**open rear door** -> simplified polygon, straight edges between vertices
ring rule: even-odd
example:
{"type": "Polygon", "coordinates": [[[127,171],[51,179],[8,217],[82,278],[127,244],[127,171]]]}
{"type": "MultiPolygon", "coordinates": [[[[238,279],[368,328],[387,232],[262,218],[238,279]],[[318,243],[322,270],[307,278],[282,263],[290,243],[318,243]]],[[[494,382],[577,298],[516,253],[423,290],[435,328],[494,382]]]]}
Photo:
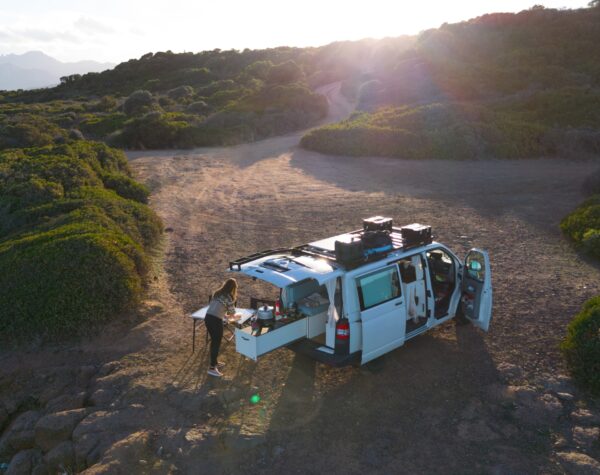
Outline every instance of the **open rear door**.
{"type": "Polygon", "coordinates": [[[492,295],[491,272],[488,252],[477,249],[471,249],[467,254],[464,262],[462,286],[462,306],[465,317],[472,321],[472,323],[485,331],[488,331],[492,315],[492,295]]]}

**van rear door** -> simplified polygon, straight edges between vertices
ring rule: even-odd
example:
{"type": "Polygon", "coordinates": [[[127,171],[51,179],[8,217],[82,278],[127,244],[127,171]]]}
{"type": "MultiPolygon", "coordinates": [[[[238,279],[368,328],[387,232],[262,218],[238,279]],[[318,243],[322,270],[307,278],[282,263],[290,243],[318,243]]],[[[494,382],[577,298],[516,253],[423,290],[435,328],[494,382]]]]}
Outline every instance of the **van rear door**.
{"type": "Polygon", "coordinates": [[[397,265],[393,264],[369,273],[356,277],[356,284],[361,311],[362,331],[362,364],[380,356],[389,351],[402,345],[404,340],[406,312],[404,300],[401,292],[401,288],[397,265]]]}
{"type": "Polygon", "coordinates": [[[465,317],[472,321],[472,323],[485,331],[488,331],[492,315],[492,295],[491,272],[488,252],[477,249],[471,249],[467,254],[464,261],[462,287],[462,308],[465,317]]]}

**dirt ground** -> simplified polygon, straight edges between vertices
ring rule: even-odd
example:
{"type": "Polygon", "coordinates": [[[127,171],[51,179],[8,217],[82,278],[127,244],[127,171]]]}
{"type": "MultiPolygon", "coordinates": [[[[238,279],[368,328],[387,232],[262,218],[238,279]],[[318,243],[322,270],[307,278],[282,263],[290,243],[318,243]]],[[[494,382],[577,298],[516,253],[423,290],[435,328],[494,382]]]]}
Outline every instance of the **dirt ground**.
{"type": "MultiPolygon", "coordinates": [[[[67,384],[52,397],[83,391],[87,416],[72,435],[79,467],[91,466],[86,473],[338,473],[576,473],[573,458],[589,456],[599,459],[597,406],[568,379],[557,346],[568,322],[585,300],[600,293],[600,269],[577,254],[561,236],[557,223],[581,200],[580,183],[598,164],[560,160],[484,161],[409,161],[397,159],[330,157],[298,149],[301,132],[241,146],[174,152],[138,152],[129,154],[136,176],[152,188],[151,204],[167,225],[164,249],[140,317],[107,329],[102,335],[78,344],[0,352],[0,393],[6,407],[25,404],[18,397],[38,375],[68,373],[67,384]],[[191,312],[204,305],[209,292],[226,276],[227,261],[266,248],[299,244],[361,226],[361,218],[379,214],[393,217],[396,224],[422,222],[433,226],[436,240],[446,243],[461,257],[471,246],[487,249],[491,255],[494,296],[493,320],[489,333],[451,322],[413,340],[367,367],[332,369],[281,348],[255,363],[235,353],[234,343],[224,345],[225,376],[221,381],[208,377],[204,328],[199,328],[196,353],[191,353],[191,312]],[[83,367],[91,367],[88,382],[80,382],[83,367]],[[95,448],[86,452],[85,444],[91,437],[95,448]],[[261,396],[258,405],[249,401],[254,394],[261,396]]],[[[353,108],[340,97],[338,85],[331,85],[325,91],[331,103],[330,121],[344,116],[353,108]]],[[[46,389],[35,387],[36,409],[47,414],[50,396],[38,397],[46,389]]],[[[240,278],[242,301],[250,295],[253,285],[240,278]]]]}

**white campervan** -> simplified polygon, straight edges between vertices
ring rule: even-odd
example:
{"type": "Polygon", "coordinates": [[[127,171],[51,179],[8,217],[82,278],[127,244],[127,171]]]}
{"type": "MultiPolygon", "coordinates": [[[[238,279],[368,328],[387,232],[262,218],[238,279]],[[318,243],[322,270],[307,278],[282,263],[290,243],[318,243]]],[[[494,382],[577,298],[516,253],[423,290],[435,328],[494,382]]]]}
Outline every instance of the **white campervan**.
{"type": "Polygon", "coordinates": [[[408,340],[458,315],[469,320],[484,331],[488,330],[492,314],[492,292],[490,262],[487,252],[477,249],[469,250],[463,262],[443,244],[432,241],[430,227],[418,225],[395,228],[388,218],[375,217],[365,220],[363,229],[346,233],[293,248],[264,251],[230,262],[231,271],[272,284],[275,288],[271,299],[252,299],[253,316],[235,330],[235,343],[237,352],[255,360],[270,351],[283,347],[307,354],[321,362],[337,366],[348,364],[364,364],[402,345],[408,340]],[[378,232],[389,236],[389,245],[380,246],[371,252],[361,244],[372,231],[366,228],[374,223],[385,223],[378,232]],[[353,246],[360,250],[349,259],[341,246],[353,246]]]}

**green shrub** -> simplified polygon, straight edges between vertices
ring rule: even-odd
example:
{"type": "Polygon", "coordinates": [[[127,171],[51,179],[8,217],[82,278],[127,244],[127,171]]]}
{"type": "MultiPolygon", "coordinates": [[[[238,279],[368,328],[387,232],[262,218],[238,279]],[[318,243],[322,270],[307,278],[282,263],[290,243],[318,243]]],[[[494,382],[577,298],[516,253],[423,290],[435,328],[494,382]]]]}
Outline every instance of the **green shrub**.
{"type": "Polygon", "coordinates": [[[304,74],[300,66],[295,61],[290,60],[270,67],[267,74],[267,82],[270,84],[283,85],[297,82],[304,78],[304,74]]]}
{"type": "Polygon", "coordinates": [[[187,85],[183,85],[176,88],[172,89],[167,92],[168,97],[175,100],[179,100],[190,97],[194,95],[194,91],[193,87],[187,85]]]}
{"type": "Polygon", "coordinates": [[[581,249],[596,259],[600,259],[600,195],[594,195],[580,205],[561,222],[560,226],[563,232],[567,236],[581,249]]]}
{"type": "Polygon", "coordinates": [[[574,378],[596,395],[600,395],[600,295],[585,303],[580,313],[568,325],[566,338],[561,345],[561,349],[566,359],[568,367],[574,378]]]}
{"type": "Polygon", "coordinates": [[[123,111],[128,115],[137,115],[148,112],[154,104],[154,99],[151,92],[146,90],[137,90],[128,97],[123,104],[123,111]]]}
{"type": "Polygon", "coordinates": [[[149,190],[145,185],[137,182],[128,176],[118,173],[105,173],[101,177],[105,187],[115,191],[119,196],[139,202],[144,204],[148,204],[149,190]]]}
{"type": "Polygon", "coordinates": [[[152,210],[140,202],[147,199],[147,189],[130,178],[127,162],[122,152],[111,149],[104,144],[80,141],[58,146],[6,151],[0,154],[0,285],[0,334],[2,339],[24,339],[35,333],[49,340],[82,333],[116,316],[133,305],[140,296],[148,266],[146,251],[158,241],[162,231],[162,223],[152,210]]]}

